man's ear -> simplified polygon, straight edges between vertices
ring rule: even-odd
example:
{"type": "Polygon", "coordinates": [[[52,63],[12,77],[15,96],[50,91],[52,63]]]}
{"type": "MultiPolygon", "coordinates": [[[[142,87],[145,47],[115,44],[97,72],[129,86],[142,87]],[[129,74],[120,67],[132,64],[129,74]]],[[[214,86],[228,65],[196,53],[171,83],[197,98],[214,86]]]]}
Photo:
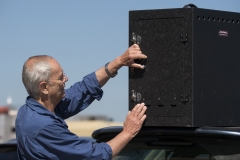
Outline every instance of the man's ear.
{"type": "Polygon", "coordinates": [[[39,87],[39,88],[41,92],[41,93],[46,94],[48,94],[48,83],[46,82],[40,82],[39,87]]]}

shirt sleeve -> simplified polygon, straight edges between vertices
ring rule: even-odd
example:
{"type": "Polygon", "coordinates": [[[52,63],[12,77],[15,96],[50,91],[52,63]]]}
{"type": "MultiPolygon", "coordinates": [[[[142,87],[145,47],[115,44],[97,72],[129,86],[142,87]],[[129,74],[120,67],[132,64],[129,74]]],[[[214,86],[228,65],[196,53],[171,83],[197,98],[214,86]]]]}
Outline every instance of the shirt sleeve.
{"type": "Polygon", "coordinates": [[[98,81],[96,77],[95,72],[92,73],[84,77],[82,81],[78,82],[73,85],[68,89],[65,90],[65,97],[60,102],[55,109],[55,113],[57,114],[64,119],[68,118],[78,113],[88,107],[95,99],[100,100],[103,94],[103,92],[98,81]]]}
{"type": "Polygon", "coordinates": [[[57,125],[56,124],[52,125],[48,125],[43,128],[36,137],[36,143],[38,143],[39,148],[39,154],[46,156],[47,157],[41,157],[39,158],[48,159],[55,159],[64,160],[68,159],[72,160],[87,159],[98,159],[107,160],[111,159],[112,155],[112,151],[110,146],[106,143],[96,143],[79,137],[72,133],[61,125],[57,125]]]}

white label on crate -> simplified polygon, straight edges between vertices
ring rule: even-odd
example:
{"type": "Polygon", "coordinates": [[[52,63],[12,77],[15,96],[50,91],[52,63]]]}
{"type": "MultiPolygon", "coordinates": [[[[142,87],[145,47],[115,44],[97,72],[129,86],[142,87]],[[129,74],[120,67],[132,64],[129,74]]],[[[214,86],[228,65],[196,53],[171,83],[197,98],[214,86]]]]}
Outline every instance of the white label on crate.
{"type": "Polygon", "coordinates": [[[221,36],[228,37],[228,31],[219,30],[219,36],[221,36]]]}

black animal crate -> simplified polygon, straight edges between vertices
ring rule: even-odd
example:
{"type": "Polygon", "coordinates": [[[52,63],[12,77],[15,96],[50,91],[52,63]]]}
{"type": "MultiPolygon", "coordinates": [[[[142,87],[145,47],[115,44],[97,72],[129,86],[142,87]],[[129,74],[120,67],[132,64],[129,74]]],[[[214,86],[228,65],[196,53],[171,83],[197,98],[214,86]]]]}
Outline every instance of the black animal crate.
{"type": "Polygon", "coordinates": [[[145,60],[136,60],[136,62],[146,66],[145,70],[129,68],[129,111],[138,103],[144,102],[148,108],[146,113],[147,118],[143,126],[188,126],[192,127],[205,126],[240,126],[240,14],[232,12],[203,9],[194,7],[192,8],[160,9],[154,10],[141,10],[129,12],[129,47],[134,43],[139,44],[142,52],[149,57],[145,60]]]}

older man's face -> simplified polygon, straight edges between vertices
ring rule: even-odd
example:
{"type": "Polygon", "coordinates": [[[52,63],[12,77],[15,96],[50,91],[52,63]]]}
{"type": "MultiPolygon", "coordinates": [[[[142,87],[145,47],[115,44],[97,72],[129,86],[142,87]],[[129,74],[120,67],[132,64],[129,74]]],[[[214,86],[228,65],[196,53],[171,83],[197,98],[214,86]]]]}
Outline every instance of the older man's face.
{"type": "Polygon", "coordinates": [[[66,80],[67,82],[68,80],[68,79],[64,73],[63,70],[58,62],[54,60],[51,61],[52,69],[52,73],[49,79],[48,84],[48,92],[51,102],[55,105],[57,105],[65,95],[65,91],[64,89],[66,80]]]}

